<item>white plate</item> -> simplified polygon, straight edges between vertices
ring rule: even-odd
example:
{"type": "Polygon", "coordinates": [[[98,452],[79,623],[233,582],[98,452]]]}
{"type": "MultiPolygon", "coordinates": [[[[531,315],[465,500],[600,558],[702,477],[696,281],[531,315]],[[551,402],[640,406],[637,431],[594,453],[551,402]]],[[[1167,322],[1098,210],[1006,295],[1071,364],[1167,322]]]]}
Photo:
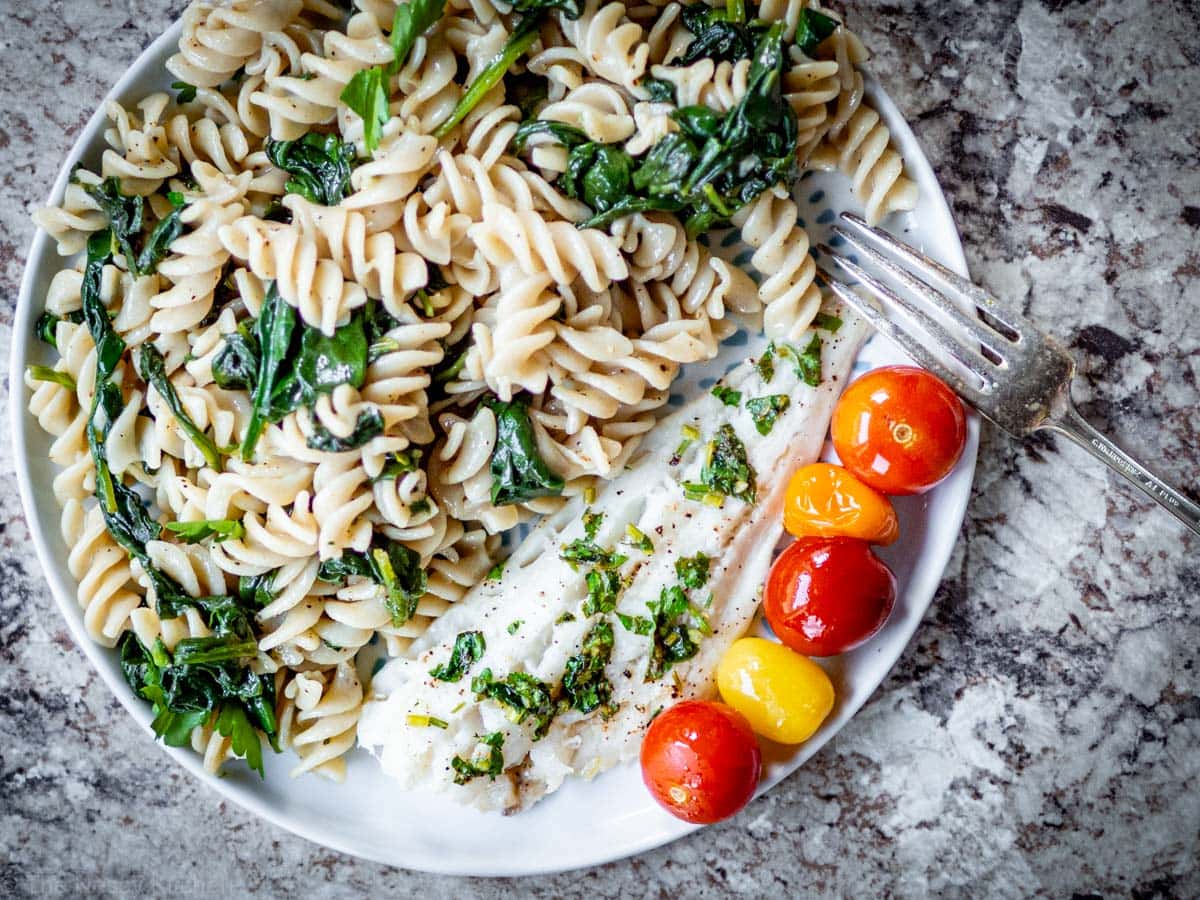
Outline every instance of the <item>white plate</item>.
{"type": "MultiPolygon", "coordinates": [[[[311,775],[294,781],[286,774],[295,761],[290,753],[268,756],[265,781],[234,763],[220,779],[204,774],[197,754],[160,746],[167,754],[229,800],[307,839],[348,853],[412,869],[460,875],[517,875],[557,871],[598,864],[656,847],[695,829],[660,810],[644,790],[637,767],[629,764],[589,782],[575,780],[525,814],[511,817],[481,814],[442,798],[399,792],[362,750],[351,754],[346,784],[337,785],[311,775]]],[[[977,449],[978,421],[972,416],[964,457],[954,473],[931,493],[897,502],[903,532],[899,542],[882,554],[895,572],[901,587],[896,608],[884,629],[861,649],[828,662],[839,703],[820,731],[799,749],[766,748],[762,793],[797,769],[837,733],[868,698],[895,663],[927,609],[955,543],[969,495],[977,449]]],[[[34,544],[56,600],[76,640],[111,689],[150,736],[148,705],[134,696],[122,678],[115,653],[95,645],[86,637],[59,529],[59,511],[50,488],[55,469],[47,458],[49,439],[27,412],[23,372],[28,362],[49,363],[47,349],[31,336],[50,278],[63,264],[51,240],[39,231],[33,241],[17,307],[10,376],[12,428],[20,492],[34,544]]],[[[952,268],[965,274],[965,259],[950,212],[930,166],[896,107],[874,83],[867,93],[889,127],[922,194],[917,210],[889,222],[890,227],[952,268]]],[[[178,22],[143,53],[109,95],[131,103],[171,82],[163,64],[174,49],[181,29],[178,22]]],[[[856,208],[841,177],[818,175],[801,180],[796,194],[814,242],[824,237],[834,210],[856,208]]],[[[54,185],[50,202],[60,201],[72,166],[99,157],[105,120],[99,110],[83,131],[54,185]]],[[[879,338],[865,347],[855,371],[908,360],[879,338]]],[[[715,365],[718,372],[747,354],[747,342],[759,338],[740,334],[715,365]]],[[[698,390],[709,370],[687,372],[682,393],[698,390]]]]}

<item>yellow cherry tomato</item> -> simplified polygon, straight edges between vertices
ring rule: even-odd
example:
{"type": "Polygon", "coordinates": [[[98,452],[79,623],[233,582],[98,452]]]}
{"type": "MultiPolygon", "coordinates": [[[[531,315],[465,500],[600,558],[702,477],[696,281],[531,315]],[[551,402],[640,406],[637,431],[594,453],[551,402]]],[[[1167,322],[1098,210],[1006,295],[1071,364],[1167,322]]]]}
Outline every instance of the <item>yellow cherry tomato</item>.
{"type": "Polygon", "coordinates": [[[851,537],[886,546],[895,541],[899,533],[897,516],[889,500],[842,467],[826,463],[814,463],[798,470],[787,485],[784,510],[784,525],[788,532],[797,537],[851,537]]]}
{"type": "Polygon", "coordinates": [[[834,688],[828,676],[816,663],[780,644],[762,638],[750,637],[738,640],[726,651],[717,668],[718,687],[723,701],[744,715],[756,733],[774,742],[785,744],[798,744],[808,739],[819,727],[831,711],[835,700],[834,688]]]}

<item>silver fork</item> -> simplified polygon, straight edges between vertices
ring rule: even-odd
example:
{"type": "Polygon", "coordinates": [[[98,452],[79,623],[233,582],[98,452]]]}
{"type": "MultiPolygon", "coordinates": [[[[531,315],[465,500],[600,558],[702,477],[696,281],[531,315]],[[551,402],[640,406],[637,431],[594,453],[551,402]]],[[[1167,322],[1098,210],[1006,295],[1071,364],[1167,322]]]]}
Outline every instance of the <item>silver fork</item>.
{"type": "Polygon", "coordinates": [[[1022,438],[1045,428],[1066,436],[1125,478],[1195,532],[1200,535],[1200,506],[1128,455],[1085,421],[1071,402],[1070,383],[1077,368],[1066,348],[1034,327],[1013,304],[1002,301],[913,248],[851,214],[843,213],[841,218],[850,228],[835,226],[834,231],[895,282],[907,289],[906,297],[824,243],[818,247],[881,302],[882,311],[822,269],[823,278],[842,301],[849,305],[924,367],[941,378],[988,419],[1014,437],[1022,438]],[[948,355],[963,371],[957,371],[942,360],[948,355]],[[979,315],[969,315],[962,309],[973,305],[979,315]],[[941,292],[929,282],[939,283],[941,292]]]}

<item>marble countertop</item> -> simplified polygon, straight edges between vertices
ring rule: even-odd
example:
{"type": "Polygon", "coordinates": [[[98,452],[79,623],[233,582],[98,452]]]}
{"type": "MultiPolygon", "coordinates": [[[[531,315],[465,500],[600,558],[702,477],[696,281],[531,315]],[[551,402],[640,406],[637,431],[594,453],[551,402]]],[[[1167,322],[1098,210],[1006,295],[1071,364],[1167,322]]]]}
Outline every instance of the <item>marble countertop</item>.
{"type": "MultiPolygon", "coordinates": [[[[30,545],[16,490],[8,440],[0,448],[0,895],[21,897],[76,893],[84,884],[92,896],[310,895],[537,896],[888,895],[1185,897],[1200,894],[1200,674],[1200,543],[1074,448],[1046,437],[1020,445],[985,427],[968,518],[933,607],[900,663],[865,709],[805,768],[733,820],[643,856],[591,870],[514,882],[439,878],[392,869],[323,849],[250,816],[166,761],[95,676],[60,621],[30,545]]],[[[1084,413],[1175,481],[1196,490],[1200,416],[1200,7],[1188,0],[847,3],[851,20],[876,55],[874,70],[915,127],[952,202],[973,274],[996,292],[1022,297],[1029,314],[1073,347],[1084,368],[1076,393],[1084,413]]],[[[110,0],[29,5],[0,0],[0,110],[0,346],[7,358],[14,302],[32,230],[27,213],[42,201],[69,146],[102,96],[183,4],[166,0],[110,0]]]]}

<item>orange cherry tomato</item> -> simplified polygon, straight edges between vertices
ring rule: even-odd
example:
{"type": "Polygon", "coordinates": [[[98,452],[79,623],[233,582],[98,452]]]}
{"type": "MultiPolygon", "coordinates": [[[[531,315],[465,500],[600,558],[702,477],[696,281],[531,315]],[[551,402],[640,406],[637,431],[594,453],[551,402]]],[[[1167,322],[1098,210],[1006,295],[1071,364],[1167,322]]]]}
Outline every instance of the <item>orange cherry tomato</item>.
{"type": "Polygon", "coordinates": [[[888,499],[864,483],[843,467],[826,463],[815,463],[802,468],[795,473],[787,486],[784,510],[784,524],[787,531],[795,537],[851,537],[882,545],[892,544],[899,535],[898,520],[894,509],[888,499]]]}
{"type": "Polygon", "coordinates": [[[909,366],[892,366],[871,370],[849,385],[834,410],[831,426],[833,444],[844,466],[869,486],[890,495],[916,494],[927,490],[948,475],[961,456],[966,441],[966,422],[962,402],[948,386],[925,370],[909,366]]]}
{"type": "Polygon", "coordinates": [[[662,712],[652,721],[643,741],[640,753],[643,780],[655,800],[676,817],[695,824],[710,824],[732,816],[749,802],[758,783],[761,771],[761,752],[751,726],[743,715],[728,705],[707,701],[682,701],[662,712]]]}

